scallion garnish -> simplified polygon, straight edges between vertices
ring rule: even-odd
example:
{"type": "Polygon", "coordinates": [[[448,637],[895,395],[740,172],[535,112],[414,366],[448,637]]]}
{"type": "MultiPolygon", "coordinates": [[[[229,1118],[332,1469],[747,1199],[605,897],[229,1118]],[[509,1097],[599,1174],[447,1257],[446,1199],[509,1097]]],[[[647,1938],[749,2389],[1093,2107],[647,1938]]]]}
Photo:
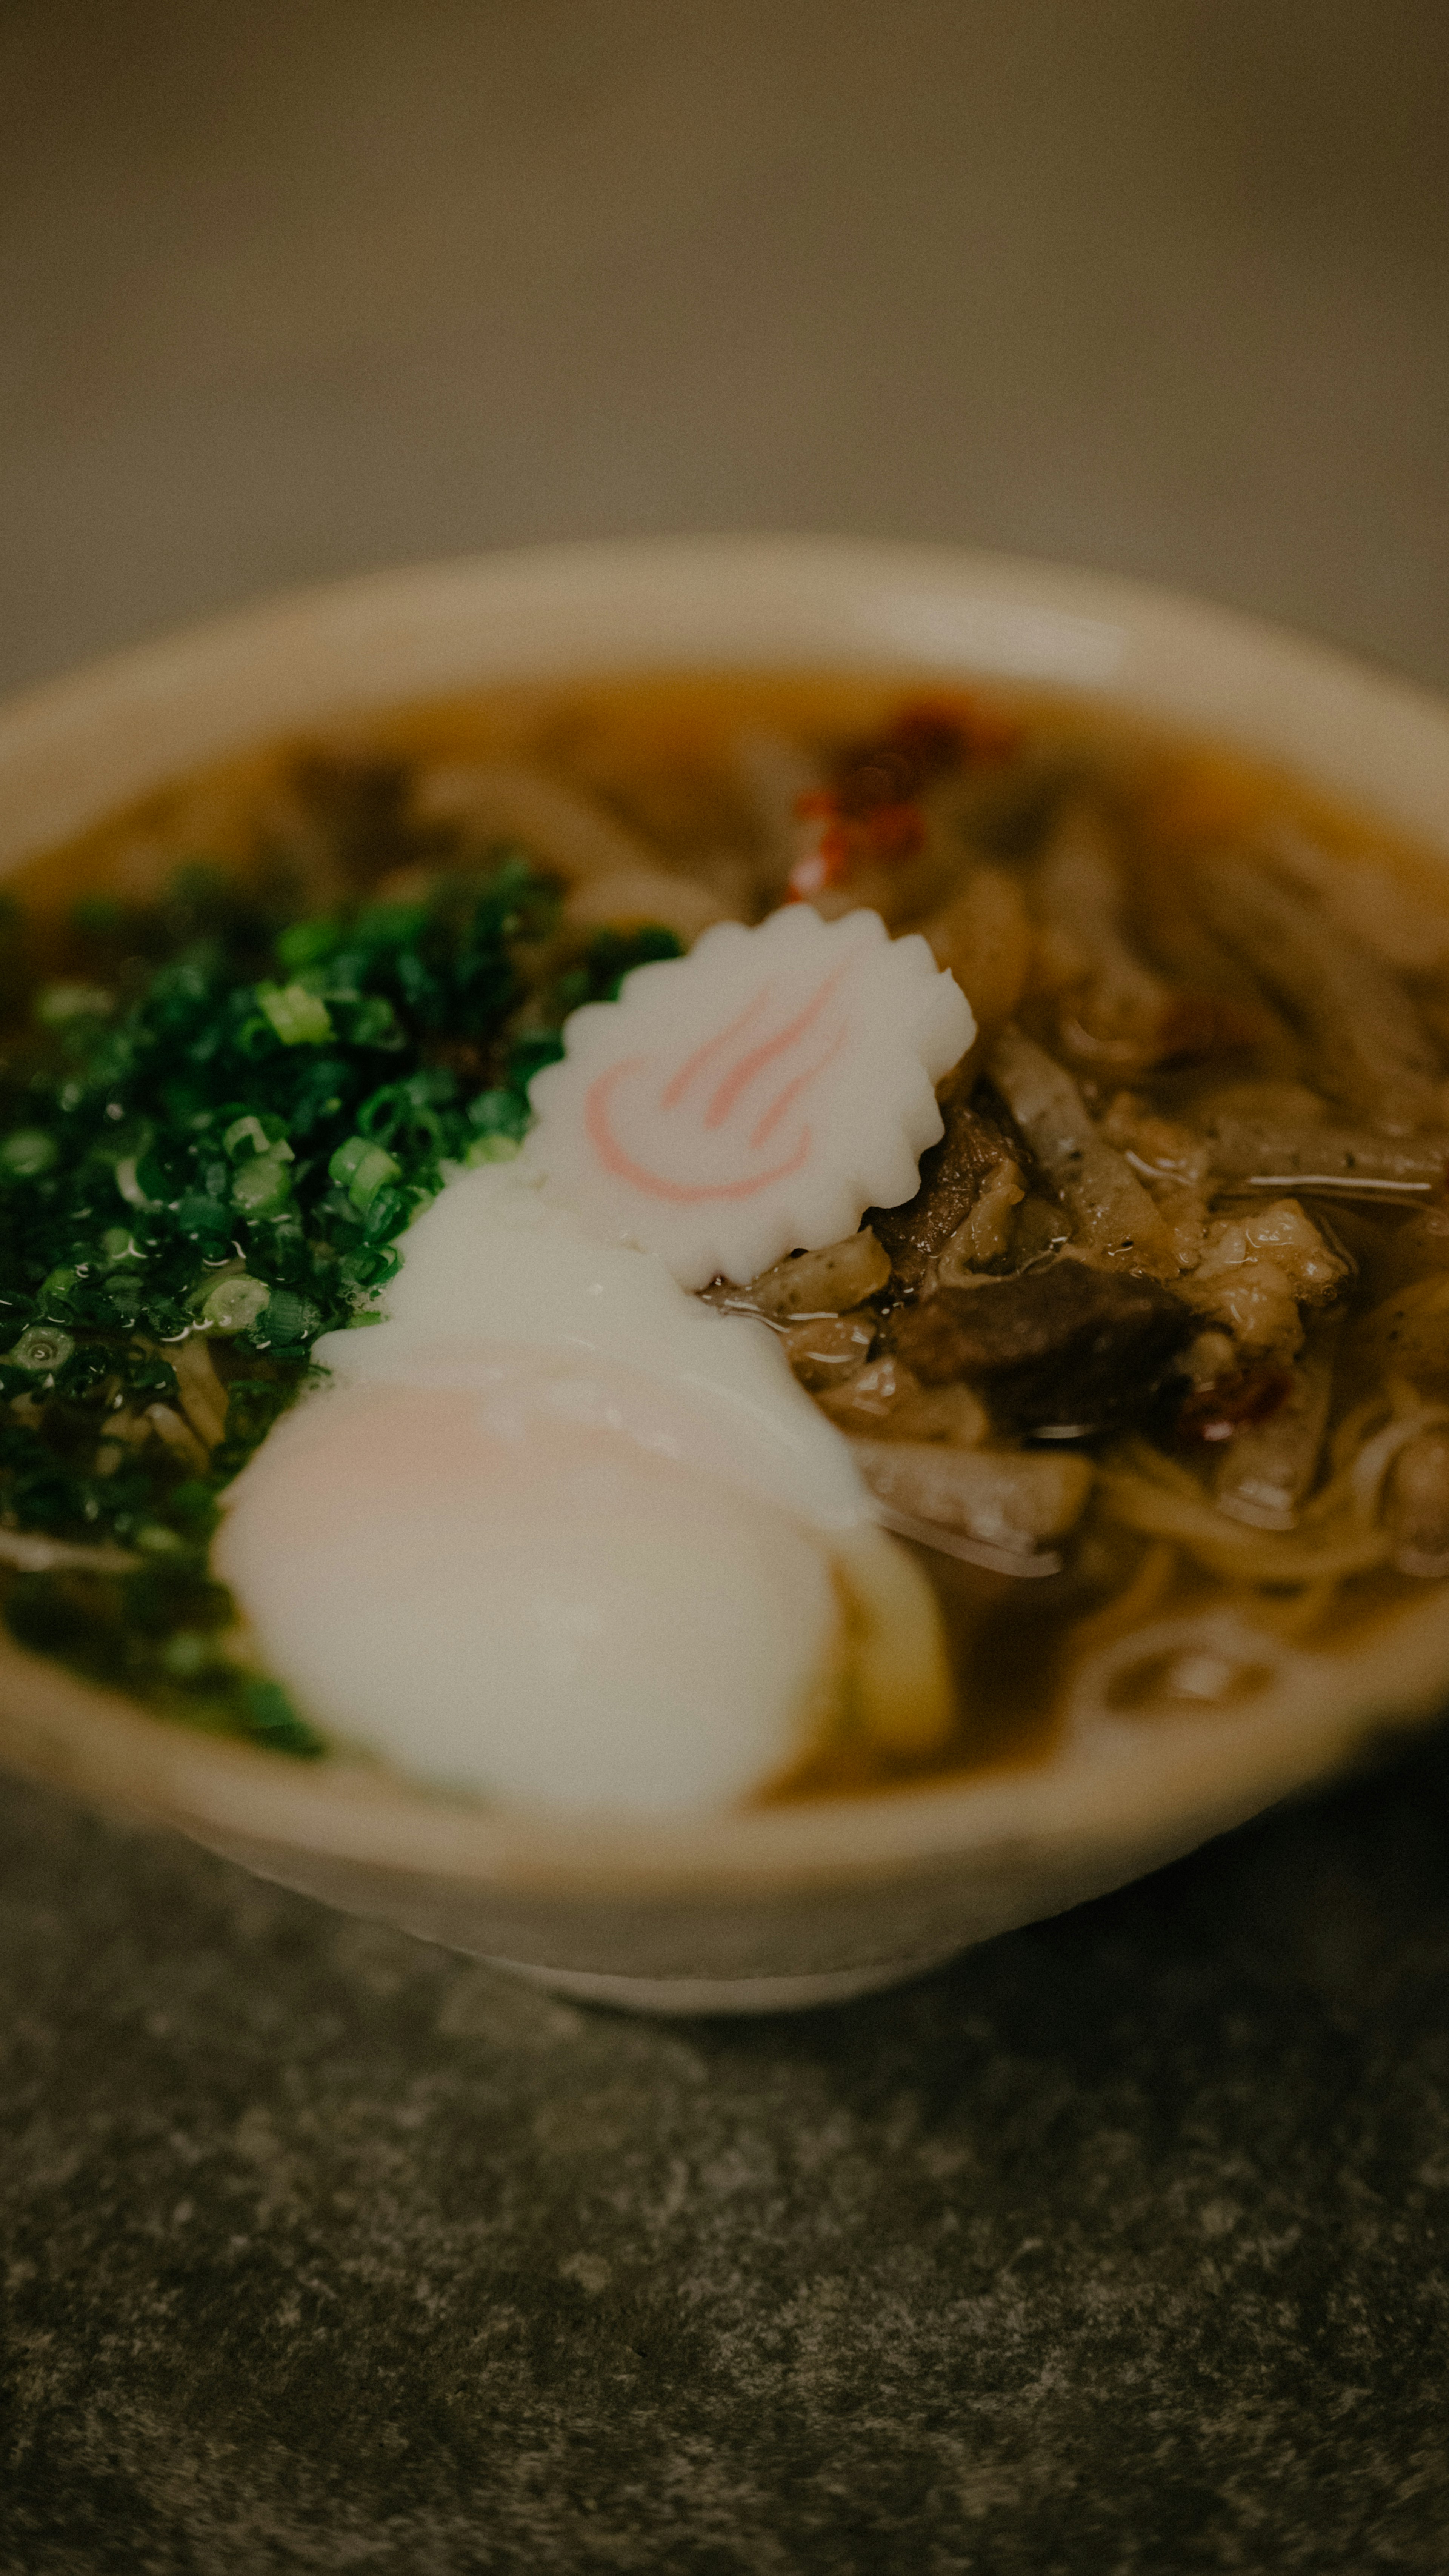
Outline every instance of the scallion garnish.
{"type": "Polygon", "coordinates": [[[367,1320],[400,1259],[396,1240],[453,1166],[513,1153],[528,1124],[527,1080],[559,1052],[558,1021],[581,1001],[609,997],[628,966],[677,949],[668,932],[598,938],[584,956],[557,961],[555,892],[521,855],[507,854],[489,875],[439,883],[425,902],[377,902],[292,921],[272,919],[238,881],[191,869],[148,911],[93,897],[72,918],[63,981],[26,977],[24,927],[12,913],[5,926],[13,1016],[0,1056],[0,1529],[53,1536],[68,1552],[48,1573],[0,1568],[5,1617],[17,1638],[175,1715],[301,1754],[323,1749],[277,1686],[246,1666],[229,1597],[206,1570],[219,1493],[305,1381],[313,1344],[323,1332],[367,1320]]]}

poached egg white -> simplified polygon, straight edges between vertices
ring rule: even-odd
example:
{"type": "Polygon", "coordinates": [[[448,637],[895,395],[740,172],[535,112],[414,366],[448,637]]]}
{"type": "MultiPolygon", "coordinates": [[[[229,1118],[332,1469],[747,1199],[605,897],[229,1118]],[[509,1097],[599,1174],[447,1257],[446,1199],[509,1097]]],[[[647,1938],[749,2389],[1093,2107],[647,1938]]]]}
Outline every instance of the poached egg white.
{"type": "Polygon", "coordinates": [[[326,1336],[314,1354],[331,1378],[278,1423],[230,1490],[213,1558],[249,1625],[258,1655],[314,1722],[419,1778],[557,1812],[692,1813],[734,1806],[787,1772],[830,1729],[864,1721],[908,1750],[927,1750],[949,1727],[949,1690],[938,1613],[918,1568],[878,1527],[846,1443],[799,1388],[766,1326],[714,1312],[683,1291],[656,1254],[596,1240],[570,1209],[547,1205],[530,1175],[504,1164],[457,1175],[408,1231],[385,1322],[326,1336]]]}

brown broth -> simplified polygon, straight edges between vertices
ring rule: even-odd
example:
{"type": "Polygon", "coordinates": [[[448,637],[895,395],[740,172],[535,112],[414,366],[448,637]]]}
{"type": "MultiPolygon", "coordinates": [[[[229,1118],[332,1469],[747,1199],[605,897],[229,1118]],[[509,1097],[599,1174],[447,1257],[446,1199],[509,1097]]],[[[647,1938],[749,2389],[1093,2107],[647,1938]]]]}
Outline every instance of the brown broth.
{"type": "MultiPolygon", "coordinates": [[[[63,977],[77,962],[66,920],[78,897],[104,892],[151,900],[180,861],[202,856],[254,884],[287,875],[298,912],[387,887],[393,873],[420,865],[418,848],[388,822],[410,775],[422,767],[493,760],[527,762],[586,795],[649,841],[672,871],[723,883],[729,862],[757,888],[746,911],[763,910],[759,823],[736,771],[740,735],[764,731],[824,756],[882,733],[912,690],[898,677],[716,675],[505,688],[273,748],[174,785],[15,873],[8,886],[35,922],[34,973],[63,977]],[[346,852],[327,823],[323,762],[358,807],[346,852]]],[[[1048,814],[1074,781],[1111,818],[1128,940],[1165,977],[1176,973],[1162,902],[1190,911],[1194,866],[1213,849],[1252,850],[1296,834],[1337,884],[1367,867],[1387,871],[1406,905],[1431,911],[1441,930],[1440,954],[1402,976],[1403,990],[1441,1047],[1449,1037],[1449,906],[1435,859],[1271,769],[1069,700],[995,690],[968,693],[971,707],[1020,732],[1020,751],[985,782],[974,854],[1009,872],[1029,866],[1040,841],[1032,799],[1048,814]]],[[[1155,1540],[1114,1518],[1100,1488],[1068,1543],[1059,1575],[1026,1582],[918,1548],[938,1594],[960,1680],[960,1733],[936,1770],[977,1769],[1044,1758],[1056,1740],[1066,1679],[1132,1612],[1155,1540]]],[[[1402,1284],[1449,1270],[1449,1213],[1440,1243],[1423,1216],[1445,1206],[1442,1186],[1412,1207],[1304,1199],[1357,1269],[1340,1293],[1346,1320],[1329,1417],[1329,1442],[1383,1378],[1362,1318],[1402,1284]]],[[[1270,1636],[1286,1617],[1322,1646],[1344,1641],[1423,1596],[1423,1583],[1383,1562],[1323,1585],[1232,1580],[1178,1546],[1153,1582],[1151,1621],[1247,1598],[1270,1636]]],[[[1136,1093],[1148,1114],[1189,1126],[1226,1081],[1330,1082],[1308,1032],[1273,1002],[1258,1033],[1199,1062],[1123,1067],[1075,1059],[1071,1069],[1099,1121],[1119,1091],[1136,1093]]],[[[824,1746],[776,1794],[848,1793],[920,1776],[865,1743],[824,1746]]],[[[1040,971],[1019,1012],[1024,1029],[1060,1055],[1061,985],[1040,971]]],[[[1426,1401],[1449,1401],[1449,1338],[1442,1359],[1418,1357],[1414,1379],[1426,1401]]],[[[1182,1445],[1165,1415],[1151,1436],[1202,1482],[1215,1457],[1182,1445]]],[[[1262,1196],[1217,1189],[1214,1217],[1262,1206],[1262,1196]]],[[[1134,1705],[1145,1719],[1173,1702],[1148,1676],[1134,1705]]],[[[1122,1453],[1115,1435],[1092,1449],[1109,1471],[1122,1453]]],[[[919,693],[947,706],[968,695],[930,685],[919,693]]]]}

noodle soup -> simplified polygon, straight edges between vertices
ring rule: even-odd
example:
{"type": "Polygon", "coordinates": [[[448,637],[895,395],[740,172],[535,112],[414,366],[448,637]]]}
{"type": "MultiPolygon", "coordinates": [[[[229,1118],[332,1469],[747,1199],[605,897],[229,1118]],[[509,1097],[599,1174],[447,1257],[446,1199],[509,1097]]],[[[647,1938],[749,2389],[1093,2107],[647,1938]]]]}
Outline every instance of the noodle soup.
{"type": "Polygon", "coordinates": [[[1043,1761],[1069,1723],[1249,1710],[1302,1655],[1326,1652],[1449,1574],[1449,1077],[1449,920],[1413,854],[1279,778],[1129,725],[997,691],[908,692],[890,681],[727,678],[508,691],[374,726],[364,740],[296,743],[160,796],[14,879],[5,957],[0,1564],[13,1636],[175,1719],[316,1760],[346,1741],[263,1655],[212,1560],[220,1500],[305,1389],[317,1340],[385,1308],[407,1230],[456,1172],[507,1164],[529,1132],[531,1081],[561,1055],[568,1016],[727,920],[756,924],[790,902],[835,920],[860,907],[925,942],[971,1002],[976,1035],[940,1086],[941,1127],[911,1198],[866,1210],[857,1232],[700,1291],[704,1304],[770,1332],[935,1602],[951,1654],[950,1720],[925,1743],[854,1701],[758,1783],[760,1802],[848,1796],[1043,1761]]]}

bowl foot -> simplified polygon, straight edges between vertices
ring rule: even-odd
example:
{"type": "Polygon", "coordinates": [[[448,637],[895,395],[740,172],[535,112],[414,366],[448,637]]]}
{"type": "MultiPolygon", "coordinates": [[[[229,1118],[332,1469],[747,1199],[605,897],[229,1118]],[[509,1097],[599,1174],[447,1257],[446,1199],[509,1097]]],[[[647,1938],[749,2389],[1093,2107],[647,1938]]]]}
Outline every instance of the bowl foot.
{"type": "Polygon", "coordinates": [[[638,1977],[557,1968],[490,1956],[485,1964],[570,2000],[639,2013],[671,2016],[748,2015],[807,2010],[845,2002],[919,1978],[957,1954],[959,1942],[888,1962],[808,1974],[734,1978],[690,1977],[638,1977]]]}

